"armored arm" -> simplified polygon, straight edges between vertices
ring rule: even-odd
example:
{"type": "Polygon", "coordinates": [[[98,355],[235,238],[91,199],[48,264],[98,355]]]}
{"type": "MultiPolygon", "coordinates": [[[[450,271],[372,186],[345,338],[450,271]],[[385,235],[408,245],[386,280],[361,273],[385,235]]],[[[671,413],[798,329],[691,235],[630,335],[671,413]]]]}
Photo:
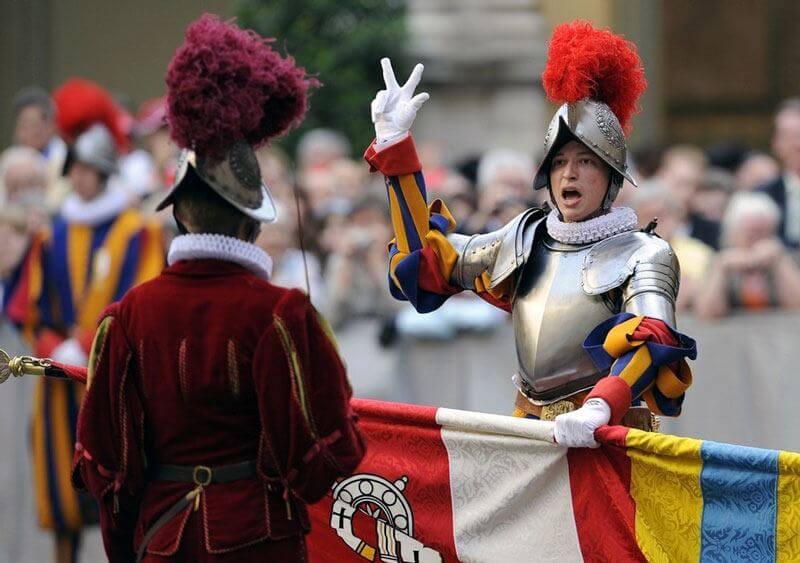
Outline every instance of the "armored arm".
{"type": "Polygon", "coordinates": [[[615,289],[621,290],[622,298],[621,311],[662,320],[670,326],[675,328],[675,302],[679,288],[680,267],[674,252],[667,242],[652,234],[641,232],[631,232],[615,236],[596,244],[587,256],[583,271],[584,290],[589,294],[600,295],[615,289]]]}
{"type": "Polygon", "coordinates": [[[475,291],[486,289],[495,289],[510,277],[524,262],[531,250],[537,225],[544,215],[542,209],[532,208],[520,214],[500,229],[484,234],[469,236],[451,233],[447,238],[455,250],[457,258],[450,277],[450,283],[458,287],[475,291]]]}

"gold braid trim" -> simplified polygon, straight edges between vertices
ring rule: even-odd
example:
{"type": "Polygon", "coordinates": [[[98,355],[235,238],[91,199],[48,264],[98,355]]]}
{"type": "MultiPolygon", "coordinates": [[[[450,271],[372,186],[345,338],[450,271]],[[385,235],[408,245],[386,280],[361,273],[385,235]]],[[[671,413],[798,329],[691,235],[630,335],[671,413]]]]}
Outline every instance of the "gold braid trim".
{"type": "Polygon", "coordinates": [[[280,317],[274,316],[274,322],[275,326],[282,343],[287,359],[291,373],[292,387],[295,397],[298,401],[303,415],[315,440],[318,440],[318,436],[313,419],[311,415],[305,388],[305,383],[296,348],[289,332],[283,321],[280,317]]]}
{"type": "Polygon", "coordinates": [[[96,373],[97,367],[101,359],[108,333],[114,320],[111,316],[103,318],[97,329],[90,352],[88,363],[86,389],[89,389],[96,373]]]}

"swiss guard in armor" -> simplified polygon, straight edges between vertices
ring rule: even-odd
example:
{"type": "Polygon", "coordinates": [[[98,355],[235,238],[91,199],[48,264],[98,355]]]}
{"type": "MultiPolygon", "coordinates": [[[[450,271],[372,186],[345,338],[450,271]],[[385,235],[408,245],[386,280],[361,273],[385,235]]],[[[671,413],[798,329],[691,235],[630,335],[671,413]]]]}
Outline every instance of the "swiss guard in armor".
{"type": "Polygon", "coordinates": [[[553,209],[529,209],[495,232],[471,236],[454,234],[455,220],[441,199],[428,204],[423,174],[409,130],[428,93],[414,94],[424,68],[418,64],[403,87],[397,83],[389,59],[381,60],[387,89],[379,91],[371,107],[377,138],[364,154],[372,169],[384,173],[396,237],[389,246],[390,290],[396,298],[407,300],[421,313],[435,310],[450,296],[466,289],[512,314],[519,368],[512,379],[518,389],[515,416],[555,420],[555,440],[563,445],[597,447],[593,431],[605,424],[622,424],[652,431],[656,415],[678,416],[692,374],[686,360],[697,355],[694,341],[676,331],[675,300],[678,292],[679,264],[669,244],[648,228],[637,231],[638,218],[631,208],[611,207],[624,181],[636,184],[627,167],[625,132],[646,85],[643,69],[634,45],[606,30],[596,30],[587,22],[577,21],[554,29],[542,83],[550,100],[563,103],[551,120],[544,141],[544,156],[534,176],[533,188],[548,190],[553,209]]]}
{"type": "Polygon", "coordinates": [[[74,486],[87,489],[97,499],[105,548],[110,561],[305,561],[305,533],[310,529],[305,503],[319,501],[337,478],[350,474],[365,453],[349,401],[352,391],[327,324],[302,292],[270,284],[271,258],[253,243],[263,223],[275,221],[276,210],[253,149],[300,122],[307,108],[307,90],[313,83],[291,58],[281,58],[261,37],[207,15],[190,25],[183,44],[176,52],[167,71],[169,125],[173,139],[184,149],[175,184],[160,208],[171,206],[181,234],[173,240],[168,253],[168,266],[158,277],[133,289],[103,312],[93,343],[86,379],[86,395],[78,418],[73,477],[74,486]]]}

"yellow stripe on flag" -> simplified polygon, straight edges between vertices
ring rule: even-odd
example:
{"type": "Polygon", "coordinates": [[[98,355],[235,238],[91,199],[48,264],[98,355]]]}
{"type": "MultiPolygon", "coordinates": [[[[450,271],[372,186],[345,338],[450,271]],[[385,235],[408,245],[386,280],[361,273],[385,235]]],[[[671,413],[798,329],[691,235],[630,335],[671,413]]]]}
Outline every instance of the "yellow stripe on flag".
{"type": "Polygon", "coordinates": [[[631,485],[630,492],[636,505],[635,528],[637,542],[646,558],[651,562],[686,561],[698,561],[700,557],[703,500],[700,482],[702,463],[700,452],[701,441],[630,429],[626,437],[627,453],[631,460],[631,485]]]}
{"type": "Polygon", "coordinates": [[[777,497],[778,501],[778,506],[776,528],[776,552],[775,556],[777,562],[792,562],[800,560],[800,454],[791,452],[781,451],[778,458],[778,468],[779,472],[777,497]]]}

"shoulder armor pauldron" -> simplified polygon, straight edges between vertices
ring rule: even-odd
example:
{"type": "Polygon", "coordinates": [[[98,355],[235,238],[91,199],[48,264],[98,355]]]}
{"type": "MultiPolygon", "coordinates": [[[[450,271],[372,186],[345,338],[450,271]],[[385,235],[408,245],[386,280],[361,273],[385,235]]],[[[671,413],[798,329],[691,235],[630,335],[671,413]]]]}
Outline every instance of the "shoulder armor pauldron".
{"type": "Polygon", "coordinates": [[[494,288],[506,279],[524,263],[532,248],[536,227],[545,216],[544,212],[538,208],[531,208],[522,213],[500,229],[489,233],[470,236],[456,234],[448,235],[449,240],[458,254],[458,259],[450,280],[455,285],[469,289],[475,289],[475,279],[485,272],[490,274],[490,287],[494,288]]]}
{"type": "Polygon", "coordinates": [[[636,273],[638,277],[649,280],[646,286],[653,286],[675,298],[678,292],[678,284],[680,273],[679,264],[674,252],[668,243],[656,235],[640,231],[633,231],[615,235],[597,243],[591,248],[584,261],[582,272],[582,283],[584,291],[591,295],[598,295],[622,286],[636,273]]]}

